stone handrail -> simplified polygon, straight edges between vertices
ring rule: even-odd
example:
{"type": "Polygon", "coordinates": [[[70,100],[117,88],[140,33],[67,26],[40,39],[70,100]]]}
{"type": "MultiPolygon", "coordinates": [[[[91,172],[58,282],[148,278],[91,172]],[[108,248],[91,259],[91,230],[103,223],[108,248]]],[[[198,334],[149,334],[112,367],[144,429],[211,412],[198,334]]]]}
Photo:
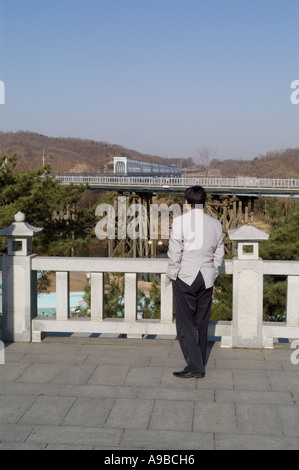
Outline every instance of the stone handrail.
{"type": "MultiPolygon", "coordinates": [[[[87,258],[40,257],[31,253],[32,237],[41,231],[30,226],[21,217],[10,228],[0,231],[0,235],[8,236],[8,255],[2,257],[3,305],[2,341],[41,341],[44,332],[59,332],[106,333],[125,334],[130,337],[141,337],[145,335],[157,335],[176,336],[173,308],[172,288],[166,284],[167,259],[87,258]],[[161,320],[137,320],[137,273],[156,273],[161,275],[161,320]],[[69,297],[69,280],[71,271],[82,271],[90,274],[91,297],[91,318],[70,318],[69,297]],[[124,273],[125,288],[124,299],[124,317],[120,319],[104,319],[104,273],[124,273]],[[37,271],[56,271],[56,319],[41,318],[37,316],[37,271]]],[[[251,226],[244,226],[229,232],[230,239],[238,242],[238,257],[231,260],[224,260],[219,273],[233,276],[233,300],[232,322],[211,322],[208,333],[212,336],[221,337],[222,347],[259,348],[272,348],[274,338],[299,339],[299,262],[283,261],[265,261],[258,257],[258,242],[268,238],[267,234],[251,226]],[[263,321],[263,275],[287,275],[287,302],[285,323],[271,323],[263,321]]]]}
{"type": "MultiPolygon", "coordinates": [[[[92,258],[68,258],[36,257],[32,260],[32,271],[56,271],[56,295],[57,299],[56,314],[56,320],[36,318],[33,322],[33,337],[35,341],[40,341],[40,331],[67,331],[97,333],[109,333],[126,334],[130,337],[141,337],[145,335],[157,335],[176,336],[173,308],[172,286],[166,286],[167,259],[92,258]],[[138,273],[155,273],[161,275],[161,320],[136,320],[137,298],[137,277],[138,273]],[[69,298],[69,272],[83,272],[90,273],[91,298],[91,319],[70,319],[69,298]],[[124,319],[104,319],[104,273],[124,273],[125,288],[124,293],[124,319]]],[[[229,334],[230,322],[211,323],[210,332],[211,336],[220,336],[229,334]]],[[[221,273],[232,274],[232,261],[226,260],[221,268],[221,273]]]]}

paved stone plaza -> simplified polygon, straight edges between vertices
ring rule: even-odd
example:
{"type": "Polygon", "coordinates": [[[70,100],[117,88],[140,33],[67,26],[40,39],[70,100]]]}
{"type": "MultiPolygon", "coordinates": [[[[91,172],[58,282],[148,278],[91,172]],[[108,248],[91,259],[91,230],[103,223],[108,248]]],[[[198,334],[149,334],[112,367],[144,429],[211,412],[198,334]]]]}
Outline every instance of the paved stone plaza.
{"type": "Polygon", "coordinates": [[[179,380],[173,377],[172,372],[181,370],[184,366],[178,342],[174,340],[153,339],[89,338],[73,337],[48,337],[40,344],[13,343],[7,346],[5,352],[5,365],[0,365],[0,449],[86,449],[125,450],[146,449],[155,450],[286,449],[299,449],[299,365],[292,365],[290,358],[293,351],[288,344],[277,344],[274,350],[261,350],[221,349],[219,343],[210,343],[210,353],[206,379],[179,380]]]}

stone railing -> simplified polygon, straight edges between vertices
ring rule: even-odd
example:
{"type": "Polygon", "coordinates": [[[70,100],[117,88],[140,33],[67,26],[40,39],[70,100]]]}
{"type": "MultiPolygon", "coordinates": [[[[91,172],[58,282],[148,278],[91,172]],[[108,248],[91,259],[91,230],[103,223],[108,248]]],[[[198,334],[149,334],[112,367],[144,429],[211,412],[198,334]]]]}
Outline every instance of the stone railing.
{"type": "MultiPolygon", "coordinates": [[[[23,217],[19,216],[14,224],[7,229],[0,231],[0,235],[8,237],[8,255],[2,258],[3,298],[2,340],[7,341],[37,342],[41,340],[44,332],[91,333],[106,333],[125,334],[129,337],[141,337],[145,335],[176,336],[173,308],[172,287],[166,285],[167,260],[145,259],[40,257],[31,254],[31,241],[40,231],[26,224],[23,217]],[[156,273],[161,275],[161,318],[157,320],[137,320],[137,273],[156,273]],[[70,318],[69,297],[69,284],[70,272],[90,272],[91,300],[91,318],[70,318]],[[125,285],[124,292],[124,318],[104,319],[104,273],[123,273],[125,285]],[[56,271],[56,319],[37,317],[37,271],[56,271]]],[[[209,335],[213,337],[221,337],[222,347],[257,348],[273,348],[273,338],[299,339],[299,262],[264,261],[258,257],[258,241],[268,239],[268,235],[252,226],[244,226],[230,232],[230,239],[238,242],[238,258],[224,261],[219,274],[233,275],[233,320],[229,322],[210,322],[209,335]],[[287,275],[287,303],[285,323],[271,323],[263,321],[263,275],[287,275]]]]}

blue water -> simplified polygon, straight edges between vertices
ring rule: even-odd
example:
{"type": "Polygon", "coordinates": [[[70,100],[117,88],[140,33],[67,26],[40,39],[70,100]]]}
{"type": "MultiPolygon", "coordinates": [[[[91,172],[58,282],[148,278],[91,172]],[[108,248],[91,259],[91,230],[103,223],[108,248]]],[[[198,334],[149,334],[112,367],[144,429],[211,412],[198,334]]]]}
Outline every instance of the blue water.
{"type": "MultiPolygon", "coordinates": [[[[38,295],[38,315],[51,316],[49,317],[55,316],[56,312],[56,293],[52,293],[48,294],[42,294],[38,295]]],[[[80,306],[80,302],[84,301],[84,292],[70,292],[70,307],[71,311],[74,310],[80,306]]]]}

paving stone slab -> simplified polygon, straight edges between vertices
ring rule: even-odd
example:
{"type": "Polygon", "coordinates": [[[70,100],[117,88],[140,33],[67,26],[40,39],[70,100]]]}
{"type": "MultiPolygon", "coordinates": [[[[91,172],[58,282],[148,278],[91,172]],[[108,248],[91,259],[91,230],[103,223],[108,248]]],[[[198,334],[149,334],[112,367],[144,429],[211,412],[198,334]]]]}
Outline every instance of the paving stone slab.
{"type": "Polygon", "coordinates": [[[81,346],[77,344],[72,341],[68,341],[63,337],[61,342],[54,341],[49,338],[39,343],[10,343],[7,347],[7,351],[13,353],[33,354],[37,356],[41,354],[44,355],[57,355],[61,354],[61,360],[65,354],[67,356],[73,355],[73,356],[80,352],[81,346]]]}
{"type": "Polygon", "coordinates": [[[61,395],[68,396],[86,397],[115,398],[137,398],[138,390],[136,387],[128,387],[116,385],[117,386],[107,385],[98,385],[88,384],[86,385],[65,385],[61,391],[61,395]]]}
{"type": "Polygon", "coordinates": [[[107,385],[122,385],[127,377],[130,368],[129,366],[111,365],[99,365],[95,370],[89,379],[88,384],[107,385]]]}
{"type": "Polygon", "coordinates": [[[123,438],[120,445],[122,447],[131,449],[168,450],[214,450],[214,435],[211,433],[203,433],[178,431],[144,430],[125,430],[123,438]]]}
{"type": "Polygon", "coordinates": [[[190,388],[179,387],[175,387],[171,388],[171,386],[167,387],[162,386],[158,387],[152,387],[138,388],[138,394],[137,398],[160,400],[167,400],[190,401],[205,401],[214,402],[215,396],[214,390],[198,390],[194,387],[190,388]]]}
{"type": "Polygon", "coordinates": [[[233,376],[234,390],[241,390],[252,391],[250,390],[259,391],[271,391],[270,382],[266,371],[262,370],[233,370],[233,376]]]}
{"type": "Polygon", "coordinates": [[[129,372],[123,385],[130,386],[157,386],[160,384],[164,368],[160,367],[142,367],[132,366],[129,372]]]}
{"type": "Polygon", "coordinates": [[[183,358],[182,359],[182,354],[180,354],[179,357],[167,357],[162,360],[160,356],[150,357],[149,360],[150,361],[149,365],[152,366],[158,367],[162,365],[165,367],[171,367],[173,371],[182,370],[185,368],[186,364],[183,358]]]}
{"type": "Polygon", "coordinates": [[[266,361],[271,361],[275,360],[289,362],[291,363],[291,355],[294,350],[291,349],[290,345],[283,345],[285,346],[279,345],[275,345],[275,348],[270,350],[263,350],[263,355],[266,361]]]}
{"type": "Polygon", "coordinates": [[[15,424],[0,424],[0,441],[5,442],[15,443],[18,442],[18,443],[25,442],[32,432],[35,426],[15,424]]]}
{"type": "Polygon", "coordinates": [[[193,423],[194,406],[194,402],[189,401],[185,402],[184,401],[166,400],[160,400],[156,402],[152,414],[149,426],[149,429],[162,430],[171,430],[192,431],[193,423]]]}
{"type": "Polygon", "coordinates": [[[64,385],[56,384],[51,384],[45,383],[47,384],[31,383],[20,383],[0,382],[0,394],[15,395],[31,395],[37,397],[41,395],[60,395],[64,389],[64,385]]]}
{"type": "Polygon", "coordinates": [[[283,365],[282,361],[268,360],[270,361],[254,360],[248,360],[226,359],[228,360],[222,359],[217,359],[217,361],[215,357],[216,365],[217,369],[230,369],[235,370],[235,369],[248,371],[253,370],[283,370],[283,365]]]}
{"type": "MultiPolygon", "coordinates": [[[[140,356],[135,354],[128,356],[127,355],[123,356],[115,355],[111,356],[109,352],[108,356],[103,357],[102,355],[88,355],[84,363],[85,364],[108,365],[120,365],[135,366],[133,365],[140,366],[146,366],[151,365],[151,358],[147,356],[140,356]]],[[[162,361],[158,359],[160,365],[162,361]]]]}
{"type": "Polygon", "coordinates": [[[27,370],[30,366],[30,364],[11,363],[7,363],[3,365],[0,365],[0,384],[6,382],[13,382],[27,370]]]}
{"type": "Polygon", "coordinates": [[[109,428],[143,429],[147,429],[151,416],[154,404],[154,400],[138,399],[117,399],[112,409],[108,419],[105,426],[109,428]]]}
{"type": "Polygon", "coordinates": [[[25,354],[20,361],[20,363],[31,363],[52,364],[58,363],[65,364],[82,364],[87,360],[87,355],[69,354],[63,354],[55,352],[56,353],[40,354],[25,354]]]}
{"type": "Polygon", "coordinates": [[[96,450],[95,446],[72,445],[71,445],[70,445],[49,444],[45,445],[45,450],[50,451],[87,451],[96,450]]]}
{"type": "Polygon", "coordinates": [[[196,402],[195,406],[193,430],[197,432],[210,432],[214,433],[218,432],[231,433],[237,432],[236,413],[234,404],[226,403],[208,403],[204,402],[200,403],[196,402]]]}
{"type": "Polygon", "coordinates": [[[291,450],[298,450],[299,444],[298,438],[294,438],[271,436],[249,435],[242,434],[215,434],[215,440],[216,450],[284,450],[282,451],[291,450]]]}
{"type": "Polygon", "coordinates": [[[275,371],[269,370],[267,373],[270,380],[271,390],[276,391],[283,391],[295,393],[299,391],[299,371],[275,371]]]}
{"type": "Polygon", "coordinates": [[[293,398],[296,405],[299,405],[299,390],[298,392],[292,393],[292,398],[293,398]]]}
{"type": "Polygon", "coordinates": [[[71,384],[75,385],[86,384],[91,377],[96,367],[95,365],[85,365],[69,364],[63,366],[55,376],[51,382],[55,384],[71,384]]]}
{"type": "Polygon", "coordinates": [[[63,420],[61,424],[65,426],[70,426],[99,427],[104,427],[106,421],[116,400],[110,398],[78,397],[75,402],[63,420]]]}
{"type": "Polygon", "coordinates": [[[39,383],[41,384],[50,383],[57,374],[58,374],[62,367],[62,363],[48,364],[44,364],[34,363],[29,366],[17,379],[16,381],[22,383],[39,383]]]}
{"type": "Polygon", "coordinates": [[[221,348],[219,343],[215,343],[215,344],[211,351],[210,357],[216,357],[216,361],[220,359],[230,360],[251,361],[264,361],[265,359],[263,354],[263,350],[253,349],[233,349],[221,348]]]}
{"type": "MultiPolygon", "coordinates": [[[[284,433],[287,436],[297,436],[299,439],[299,406],[281,405],[279,405],[278,408],[279,414],[282,422],[284,433]]],[[[299,440],[298,438],[298,442],[299,444],[299,440]]]]}
{"type": "Polygon", "coordinates": [[[7,365],[11,363],[18,363],[22,361],[22,359],[27,355],[23,353],[11,353],[6,350],[5,353],[5,364],[7,365]]]}
{"type": "Polygon", "coordinates": [[[1,442],[0,445],[0,450],[5,451],[38,451],[45,450],[47,447],[43,444],[24,443],[22,442],[1,442]]]}
{"type": "Polygon", "coordinates": [[[219,389],[217,388],[232,390],[234,389],[232,370],[226,369],[210,369],[206,371],[206,377],[203,379],[197,379],[196,382],[198,390],[211,389],[219,389]]]}
{"type": "Polygon", "coordinates": [[[290,371],[295,372],[293,373],[299,372],[299,364],[292,364],[292,363],[289,357],[289,360],[285,361],[281,361],[282,368],[283,370],[290,371]]]}
{"type": "Polygon", "coordinates": [[[93,427],[67,426],[36,426],[35,428],[28,438],[27,442],[32,443],[36,443],[52,445],[93,446],[97,446],[102,447],[113,446],[117,447],[123,434],[123,430],[95,428],[93,427]]]}
{"type": "Polygon", "coordinates": [[[236,408],[238,431],[242,434],[247,434],[245,435],[253,434],[267,436],[283,436],[283,429],[277,405],[248,404],[244,403],[237,403],[236,408]]]}
{"type": "Polygon", "coordinates": [[[17,423],[31,406],[34,402],[36,400],[36,396],[18,395],[0,395],[0,424],[6,423],[10,424],[17,423]]]}
{"type": "Polygon", "coordinates": [[[138,345],[130,346],[122,346],[116,343],[115,345],[111,344],[112,345],[100,344],[89,344],[83,345],[79,353],[85,355],[88,357],[98,358],[99,361],[106,358],[109,358],[117,360],[120,357],[135,357],[140,355],[141,352],[143,357],[147,356],[144,351],[140,351],[140,347],[138,345]]]}
{"type": "Polygon", "coordinates": [[[288,392],[273,392],[269,393],[268,391],[237,391],[219,390],[215,391],[216,402],[225,403],[242,403],[277,404],[287,404],[294,405],[294,400],[292,394],[288,392]]]}
{"type": "Polygon", "coordinates": [[[50,396],[39,396],[36,400],[32,406],[28,410],[21,419],[20,422],[22,424],[28,424],[37,425],[41,424],[48,425],[56,425],[60,424],[63,418],[71,408],[76,399],[77,398],[72,397],[50,396]]]}

